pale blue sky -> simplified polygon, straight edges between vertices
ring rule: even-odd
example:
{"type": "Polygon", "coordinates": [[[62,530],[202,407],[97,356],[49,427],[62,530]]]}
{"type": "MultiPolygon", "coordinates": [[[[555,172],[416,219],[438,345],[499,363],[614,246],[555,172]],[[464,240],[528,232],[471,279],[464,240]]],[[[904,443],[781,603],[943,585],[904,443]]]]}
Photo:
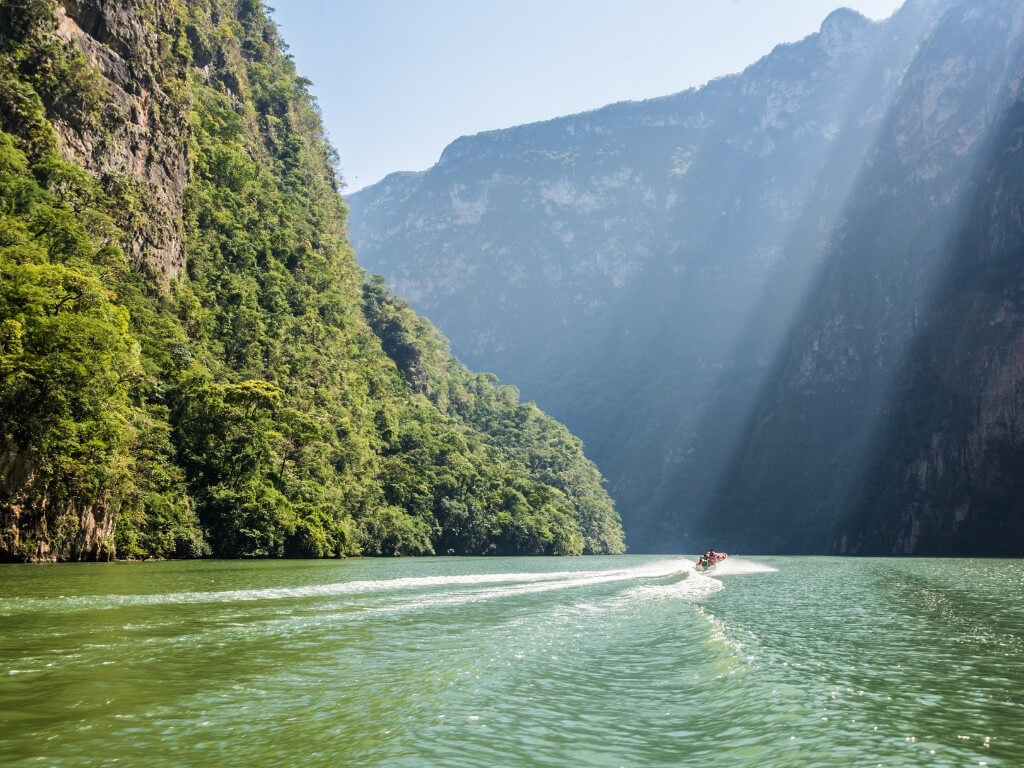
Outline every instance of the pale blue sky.
{"type": "Polygon", "coordinates": [[[780,43],[795,41],[817,30],[828,13],[843,4],[875,19],[888,17],[902,2],[896,0],[585,0],[278,0],[273,13],[301,73],[312,81],[331,140],[338,151],[349,193],[398,170],[422,170],[436,162],[445,145],[460,136],[593,109],[612,102],[667,95],[744,68],[780,43]]]}

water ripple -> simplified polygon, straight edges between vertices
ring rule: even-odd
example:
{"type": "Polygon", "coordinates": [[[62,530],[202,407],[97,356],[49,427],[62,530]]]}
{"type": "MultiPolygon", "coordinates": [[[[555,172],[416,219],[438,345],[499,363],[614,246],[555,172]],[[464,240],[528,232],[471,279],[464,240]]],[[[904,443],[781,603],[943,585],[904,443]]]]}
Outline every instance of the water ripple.
{"type": "Polygon", "coordinates": [[[503,766],[851,765],[1015,765],[1024,753],[1024,620],[1024,569],[1019,562],[856,560],[782,557],[744,573],[694,574],[687,559],[621,558],[457,559],[280,564],[178,563],[155,567],[16,570],[5,583],[0,646],[0,763],[6,766],[110,764],[184,766],[503,766]]]}

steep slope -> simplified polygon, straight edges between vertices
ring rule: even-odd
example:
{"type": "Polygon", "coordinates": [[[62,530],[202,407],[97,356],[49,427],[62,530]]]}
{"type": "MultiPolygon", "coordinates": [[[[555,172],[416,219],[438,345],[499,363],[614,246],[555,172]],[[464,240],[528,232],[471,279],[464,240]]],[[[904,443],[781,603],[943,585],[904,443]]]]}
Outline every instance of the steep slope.
{"type": "Polygon", "coordinates": [[[920,329],[897,370],[863,483],[835,537],[838,551],[860,553],[932,553],[1019,556],[1024,550],[1024,473],[1024,435],[1020,422],[1024,407],[1024,273],[1020,267],[1024,251],[1024,96],[1017,79],[1013,101],[991,134],[987,151],[990,160],[980,171],[962,222],[950,244],[941,273],[920,317],[920,329]]]}
{"type": "MultiPolygon", "coordinates": [[[[835,536],[837,550],[864,553],[934,553],[1020,556],[1024,551],[1023,487],[1024,437],[1019,424],[1024,408],[1024,261],[1024,9],[1010,2],[1002,7],[1003,17],[980,14],[994,9],[970,3],[961,9],[960,26],[973,50],[988,50],[985,62],[994,72],[979,114],[996,113],[982,141],[977,138],[976,167],[948,240],[938,254],[938,269],[918,316],[915,335],[895,373],[862,482],[835,536]]],[[[978,137],[974,131],[960,135],[978,137]]]]}
{"type": "Polygon", "coordinates": [[[827,17],[819,33],[776,50],[741,74],[663,99],[610,106],[596,112],[460,139],[447,148],[436,166],[423,174],[397,174],[350,197],[353,238],[363,259],[448,334],[459,357],[516,381],[524,392],[582,436],[619,502],[634,549],[675,548],[691,534],[685,526],[707,509],[744,427],[746,417],[833,236],[833,229],[919,42],[941,12],[942,2],[911,2],[886,23],[873,23],[846,9],[827,17]]]}
{"type": "Polygon", "coordinates": [[[7,559],[77,559],[122,556],[415,554],[437,552],[564,553],[622,551],[619,518],[577,439],[492,377],[472,375],[449,357],[444,341],[379,287],[367,286],[345,236],[346,215],[315,106],[258,1],[250,0],[156,4],[132,0],[3,0],[0,4],[0,526],[0,557],[7,559]],[[427,361],[424,381],[412,360],[427,361]]]}
{"type": "MultiPolygon", "coordinates": [[[[821,270],[752,412],[704,519],[694,526],[698,538],[715,532],[725,545],[761,551],[968,554],[1024,552],[1024,518],[1019,509],[1020,448],[1015,428],[1021,383],[1018,371],[1020,261],[1020,84],[1024,71],[1024,11],[1016,3],[967,2],[954,5],[924,42],[904,78],[901,89],[842,216],[821,270]]],[[[666,518],[662,524],[672,529],[680,523],[666,518]]]]}

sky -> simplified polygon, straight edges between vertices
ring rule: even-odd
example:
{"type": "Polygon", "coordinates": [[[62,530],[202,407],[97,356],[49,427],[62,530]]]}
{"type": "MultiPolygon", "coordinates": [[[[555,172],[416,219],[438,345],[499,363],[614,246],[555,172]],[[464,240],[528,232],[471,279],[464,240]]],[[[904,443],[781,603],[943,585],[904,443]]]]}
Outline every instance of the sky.
{"type": "Polygon", "coordinates": [[[902,0],[695,0],[411,0],[278,0],[272,13],[300,73],[312,81],[330,140],[339,153],[348,193],[374,183],[390,172],[424,170],[436,162],[445,146],[460,136],[576,113],[615,102],[662,96],[701,85],[718,76],[738,72],[781,43],[798,40],[818,30],[824,17],[843,4],[873,19],[887,18],[902,0]]]}

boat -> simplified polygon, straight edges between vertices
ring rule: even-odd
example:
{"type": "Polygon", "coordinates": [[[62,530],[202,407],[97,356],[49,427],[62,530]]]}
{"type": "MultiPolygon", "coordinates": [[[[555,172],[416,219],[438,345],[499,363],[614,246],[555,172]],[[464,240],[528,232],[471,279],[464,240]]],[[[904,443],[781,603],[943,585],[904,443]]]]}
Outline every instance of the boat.
{"type": "Polygon", "coordinates": [[[728,554],[723,552],[717,552],[711,550],[699,558],[694,566],[695,570],[702,573],[714,570],[717,564],[727,559],[728,554]]]}

